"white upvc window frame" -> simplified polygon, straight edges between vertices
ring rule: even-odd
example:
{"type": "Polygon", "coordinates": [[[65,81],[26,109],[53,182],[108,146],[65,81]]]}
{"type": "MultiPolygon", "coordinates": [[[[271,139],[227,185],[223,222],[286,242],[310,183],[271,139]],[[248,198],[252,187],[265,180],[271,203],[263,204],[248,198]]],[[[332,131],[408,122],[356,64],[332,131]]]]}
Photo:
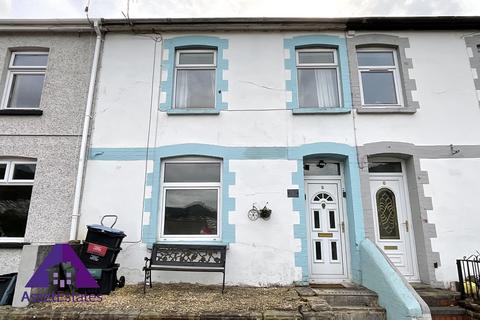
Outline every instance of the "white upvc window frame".
{"type": "Polygon", "coordinates": [[[45,75],[46,71],[47,65],[43,66],[14,66],[13,64],[16,56],[23,55],[46,55],[48,60],[48,52],[42,51],[23,51],[19,52],[12,52],[9,63],[8,68],[7,76],[6,77],[5,86],[0,107],[0,109],[29,110],[39,110],[40,106],[33,108],[15,108],[7,107],[10,99],[13,81],[15,75],[20,74],[26,74],[30,75],[41,74],[45,75]]]}
{"type": "MultiPolygon", "coordinates": [[[[296,59],[297,77],[297,87],[299,88],[300,84],[298,78],[298,73],[300,69],[329,69],[336,68],[337,85],[338,99],[339,105],[335,107],[340,109],[343,105],[343,98],[341,82],[340,74],[340,70],[338,60],[338,50],[335,48],[313,47],[315,48],[299,48],[295,50],[296,59]],[[299,63],[299,52],[333,52],[334,62],[332,63],[299,63]]],[[[321,109],[327,107],[319,106],[317,108],[321,109]]],[[[297,92],[301,91],[298,88],[297,92]]],[[[300,109],[302,107],[299,105],[300,109]]]]}
{"type": "MultiPolygon", "coordinates": [[[[177,86],[178,70],[213,70],[215,75],[214,78],[214,104],[211,106],[206,106],[203,108],[215,109],[217,100],[215,92],[216,92],[217,76],[216,77],[217,61],[217,50],[213,48],[211,49],[179,49],[175,51],[175,60],[173,86],[174,87],[173,94],[173,109],[178,109],[183,110],[183,108],[178,108],[176,103],[177,99],[177,86]],[[181,53],[213,53],[213,64],[180,64],[179,62],[181,53]]],[[[202,109],[200,108],[184,108],[188,110],[193,109],[202,109]]]]}
{"type": "MultiPolygon", "coordinates": [[[[5,175],[4,179],[0,180],[0,185],[5,186],[3,185],[16,186],[33,186],[34,182],[34,179],[28,180],[14,180],[13,175],[14,169],[16,164],[33,164],[37,165],[36,161],[12,160],[0,160],[0,164],[6,164],[6,168],[5,175]]],[[[0,237],[0,243],[19,243],[24,242],[24,237],[0,237]]]]}
{"type": "Polygon", "coordinates": [[[217,241],[221,240],[222,212],[222,192],[223,170],[223,164],[221,159],[202,157],[187,157],[183,158],[175,158],[162,161],[161,170],[161,209],[160,207],[161,215],[159,221],[159,236],[161,241],[217,241]],[[212,190],[217,190],[217,233],[209,235],[164,235],[166,195],[166,190],[182,190],[180,189],[189,190],[195,189],[212,190]],[[166,163],[219,163],[220,177],[219,182],[164,182],[166,163]]]}
{"type": "Polygon", "coordinates": [[[360,66],[358,63],[358,74],[360,87],[360,91],[362,107],[369,108],[381,108],[402,107],[404,106],[400,74],[398,57],[398,53],[396,48],[383,47],[369,47],[367,48],[357,48],[356,53],[363,52],[388,52],[392,54],[394,61],[394,66],[360,66]],[[363,83],[362,76],[362,72],[386,72],[384,71],[392,72],[393,74],[397,103],[393,104],[366,104],[364,100],[363,83]]]}

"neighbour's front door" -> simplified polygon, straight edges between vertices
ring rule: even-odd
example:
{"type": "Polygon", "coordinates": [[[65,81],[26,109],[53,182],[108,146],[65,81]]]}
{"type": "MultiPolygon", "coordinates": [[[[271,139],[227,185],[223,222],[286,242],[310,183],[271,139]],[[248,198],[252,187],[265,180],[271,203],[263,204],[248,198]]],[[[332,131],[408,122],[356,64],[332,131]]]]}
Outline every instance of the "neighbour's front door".
{"type": "Polygon", "coordinates": [[[370,183],[375,230],[376,243],[385,253],[391,261],[409,281],[414,281],[418,280],[414,240],[411,219],[410,209],[408,204],[404,176],[401,174],[390,174],[392,175],[370,173],[370,183]]]}
{"type": "Polygon", "coordinates": [[[345,280],[347,277],[346,244],[345,239],[345,227],[343,211],[343,201],[340,180],[316,180],[306,182],[307,191],[306,196],[308,215],[309,244],[310,260],[310,273],[312,282],[328,282],[345,280]]]}

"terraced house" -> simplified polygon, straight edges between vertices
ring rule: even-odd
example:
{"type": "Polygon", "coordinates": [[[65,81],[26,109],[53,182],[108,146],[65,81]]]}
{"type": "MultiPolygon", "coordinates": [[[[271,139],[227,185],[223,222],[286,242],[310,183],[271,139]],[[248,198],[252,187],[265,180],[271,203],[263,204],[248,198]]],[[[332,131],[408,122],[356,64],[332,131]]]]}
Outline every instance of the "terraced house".
{"type": "MultiPolygon", "coordinates": [[[[480,83],[478,77],[480,66],[478,18],[426,18],[282,19],[167,19],[103,20],[97,25],[103,39],[97,77],[86,168],[81,171],[76,190],[83,190],[80,204],[74,205],[70,239],[85,239],[87,224],[97,223],[105,213],[119,216],[117,227],[127,233],[119,261],[128,282],[143,282],[143,259],[155,243],[227,245],[226,284],[246,285],[358,283],[376,292],[390,319],[429,318],[429,310],[410,284],[421,283],[436,287],[449,287],[457,278],[456,260],[476,252],[479,242],[477,234],[480,214],[475,202],[480,180],[480,83]]],[[[220,275],[169,271],[153,273],[153,281],[220,283],[220,275]]],[[[36,221],[46,228],[55,219],[48,215],[39,221],[31,207],[26,224],[36,221]]],[[[19,123],[5,117],[4,122],[16,130],[19,123]]],[[[4,71],[10,77],[12,63],[4,71]]],[[[5,156],[19,155],[10,149],[5,156]]],[[[82,72],[89,70],[85,60],[82,72]]],[[[33,192],[41,193],[34,183],[33,192]]]]}
{"type": "Polygon", "coordinates": [[[22,247],[26,244],[36,245],[68,241],[73,201],[82,134],[83,117],[87,102],[87,95],[95,43],[95,32],[88,22],[66,21],[59,23],[48,21],[4,21],[0,22],[0,226],[0,274],[18,271],[22,247]]]}

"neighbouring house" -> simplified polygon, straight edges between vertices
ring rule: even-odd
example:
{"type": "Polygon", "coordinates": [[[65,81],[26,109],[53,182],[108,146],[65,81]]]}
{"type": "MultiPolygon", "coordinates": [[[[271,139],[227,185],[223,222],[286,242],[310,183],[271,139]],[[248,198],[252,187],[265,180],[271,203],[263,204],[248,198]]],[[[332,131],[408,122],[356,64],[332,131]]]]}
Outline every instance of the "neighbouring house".
{"type": "MultiPolygon", "coordinates": [[[[61,105],[75,110],[57,107],[66,114],[51,130],[56,134],[65,124],[73,150],[71,156],[57,145],[47,152],[51,165],[66,165],[68,170],[41,167],[40,155],[27,154],[38,163],[32,192],[48,202],[34,210],[34,197],[28,213],[26,242],[30,231],[44,242],[64,241],[69,231],[72,239],[85,239],[88,224],[98,223],[105,214],[119,215],[115,227],[127,233],[118,260],[129,283],[143,282],[142,266],[154,242],[177,243],[228,244],[226,278],[229,285],[276,285],[355,282],[376,292],[391,319],[423,317],[424,306],[409,284],[421,282],[436,287],[448,287],[458,278],[455,260],[479,250],[478,229],[480,213],[473,202],[479,189],[480,169],[480,90],[479,17],[378,18],[295,19],[257,18],[212,19],[105,19],[97,23],[103,39],[96,84],[85,178],[75,189],[83,190],[78,215],[72,202],[80,140],[82,114],[95,35],[74,36],[65,51],[74,53],[74,60],[63,57],[58,90],[75,91],[77,98],[62,94],[61,105]],[[257,218],[262,208],[273,210],[269,219],[257,218]],[[71,77],[84,85],[76,91],[77,81],[70,85],[63,80],[71,77]],[[40,186],[43,171],[47,174],[46,189],[40,186]],[[85,54],[82,64],[77,66],[79,54],[85,54]],[[68,223],[73,210],[72,230],[68,223]],[[83,51],[73,46],[85,44],[83,51]]],[[[152,274],[154,281],[221,283],[218,273],[158,272],[152,274]]],[[[15,135],[25,118],[5,117],[4,121],[15,135]]],[[[1,138],[19,149],[16,139],[41,139],[21,136],[1,138]]],[[[46,69],[45,92],[54,52],[51,48],[46,69]]],[[[5,153],[9,156],[26,155],[13,147],[5,153]]],[[[43,116],[34,119],[46,119],[48,107],[42,95],[43,116]]],[[[28,130],[51,127],[29,123],[28,130]]]]}
{"type": "Polygon", "coordinates": [[[84,116],[95,44],[95,30],[85,21],[5,21],[0,21],[0,262],[0,274],[19,271],[22,246],[26,244],[36,245],[67,242],[69,238],[73,202],[84,116]]]}

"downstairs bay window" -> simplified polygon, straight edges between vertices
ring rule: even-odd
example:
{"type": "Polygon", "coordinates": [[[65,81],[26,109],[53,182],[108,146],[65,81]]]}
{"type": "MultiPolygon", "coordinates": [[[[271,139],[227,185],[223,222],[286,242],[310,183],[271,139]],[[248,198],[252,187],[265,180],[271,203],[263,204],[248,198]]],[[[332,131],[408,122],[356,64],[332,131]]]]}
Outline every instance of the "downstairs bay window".
{"type": "Polygon", "coordinates": [[[185,157],[167,160],[163,162],[162,200],[162,207],[161,238],[165,240],[179,239],[198,240],[207,239],[211,240],[220,238],[220,220],[221,178],[221,161],[211,158],[185,157]]]}

